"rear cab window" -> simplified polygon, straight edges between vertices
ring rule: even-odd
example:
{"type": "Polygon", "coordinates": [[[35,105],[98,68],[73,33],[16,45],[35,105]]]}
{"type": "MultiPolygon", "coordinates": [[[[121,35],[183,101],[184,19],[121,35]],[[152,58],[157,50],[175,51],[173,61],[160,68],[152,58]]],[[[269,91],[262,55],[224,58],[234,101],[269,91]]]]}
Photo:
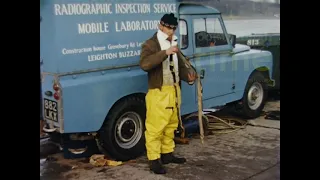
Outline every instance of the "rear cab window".
{"type": "Polygon", "coordinates": [[[188,31],[187,24],[186,20],[182,19],[179,20],[179,25],[180,39],[180,43],[181,47],[179,48],[184,49],[188,48],[189,41],[188,40],[188,31]]]}

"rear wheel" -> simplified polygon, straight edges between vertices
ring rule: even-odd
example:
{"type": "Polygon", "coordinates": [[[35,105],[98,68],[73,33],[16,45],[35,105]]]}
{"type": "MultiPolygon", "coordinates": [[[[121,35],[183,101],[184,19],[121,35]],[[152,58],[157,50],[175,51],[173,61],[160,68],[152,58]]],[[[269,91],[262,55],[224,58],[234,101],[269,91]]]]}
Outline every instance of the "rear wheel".
{"type": "Polygon", "coordinates": [[[142,97],[128,97],[128,98],[121,100],[111,111],[107,117],[99,133],[98,139],[101,147],[110,155],[117,160],[124,161],[136,158],[144,153],[145,149],[145,140],[144,136],[145,126],[144,122],[145,122],[146,111],[145,102],[142,97]]]}
{"type": "Polygon", "coordinates": [[[244,95],[240,103],[240,109],[239,109],[242,115],[243,115],[247,118],[256,118],[260,116],[262,111],[264,107],[267,96],[267,85],[265,79],[265,78],[262,73],[257,71],[252,74],[249,79],[246,85],[244,95]]]}

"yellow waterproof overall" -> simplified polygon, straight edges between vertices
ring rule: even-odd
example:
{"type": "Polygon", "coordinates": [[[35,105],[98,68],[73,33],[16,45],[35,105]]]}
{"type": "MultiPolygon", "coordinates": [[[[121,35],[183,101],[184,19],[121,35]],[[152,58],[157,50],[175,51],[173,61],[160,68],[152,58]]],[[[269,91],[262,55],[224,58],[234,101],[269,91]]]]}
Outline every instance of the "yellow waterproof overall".
{"type": "Polygon", "coordinates": [[[174,131],[177,129],[179,121],[179,113],[177,107],[180,107],[181,101],[181,94],[179,85],[175,84],[175,86],[166,86],[162,86],[161,90],[157,89],[153,89],[149,90],[146,96],[146,105],[147,109],[146,122],[146,133],[145,131],[146,142],[147,156],[149,160],[154,160],[160,158],[160,153],[168,153],[173,152],[175,147],[174,138],[174,131]],[[176,99],[176,92],[175,87],[176,85],[177,93],[178,91],[176,99]]]}
{"type": "MultiPolygon", "coordinates": [[[[149,90],[146,96],[146,106],[147,110],[146,117],[146,133],[145,131],[146,142],[147,156],[149,160],[154,160],[159,159],[162,153],[169,153],[173,152],[175,147],[174,138],[174,132],[177,128],[179,123],[180,117],[181,94],[179,84],[179,78],[178,63],[177,54],[172,54],[167,59],[162,62],[163,79],[163,83],[161,89],[149,89],[149,90]]],[[[178,37],[174,36],[171,42],[167,41],[168,36],[159,30],[157,36],[161,49],[164,50],[177,45],[177,38],[178,37]]]]}

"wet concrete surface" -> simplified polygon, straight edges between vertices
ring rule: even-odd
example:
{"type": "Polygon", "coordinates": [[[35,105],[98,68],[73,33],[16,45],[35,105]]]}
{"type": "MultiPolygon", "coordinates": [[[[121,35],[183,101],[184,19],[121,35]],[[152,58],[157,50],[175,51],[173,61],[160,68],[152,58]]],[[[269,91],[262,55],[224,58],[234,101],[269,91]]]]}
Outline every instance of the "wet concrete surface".
{"type": "Polygon", "coordinates": [[[58,146],[56,144],[49,142],[50,143],[46,142],[42,142],[44,143],[40,144],[40,159],[44,159],[45,158],[50,154],[54,154],[60,151],[58,146]]]}
{"type": "Polygon", "coordinates": [[[280,179],[280,163],[260,173],[254,175],[250,178],[247,180],[267,180],[276,179],[280,179]]]}
{"type": "MultiPolygon", "coordinates": [[[[168,173],[165,175],[156,175],[150,172],[148,166],[148,162],[145,156],[140,157],[134,162],[115,167],[94,167],[89,163],[89,159],[84,158],[71,160],[63,158],[61,153],[53,155],[50,161],[40,163],[40,179],[45,180],[57,179],[66,180],[79,179],[83,180],[90,179],[109,179],[120,180],[124,179],[133,180],[143,180],[156,179],[160,180],[171,179],[197,180],[196,179],[213,180],[276,180],[280,179],[280,121],[277,120],[278,125],[273,124],[272,126],[268,127],[253,126],[249,125],[244,129],[234,132],[226,134],[212,135],[205,137],[205,145],[202,145],[199,138],[194,137],[188,145],[177,145],[175,153],[179,156],[183,156],[187,158],[187,163],[182,165],[171,164],[166,166],[168,173]]],[[[280,100],[270,100],[265,107],[265,111],[276,110],[280,110],[280,100]]],[[[262,122],[273,121],[264,119],[264,115],[255,120],[262,122]]]]}
{"type": "Polygon", "coordinates": [[[60,164],[56,162],[55,162],[46,161],[46,159],[42,159],[41,161],[40,159],[40,180],[51,180],[66,179],[61,174],[69,171],[73,168],[71,166],[67,165],[60,164]]]}

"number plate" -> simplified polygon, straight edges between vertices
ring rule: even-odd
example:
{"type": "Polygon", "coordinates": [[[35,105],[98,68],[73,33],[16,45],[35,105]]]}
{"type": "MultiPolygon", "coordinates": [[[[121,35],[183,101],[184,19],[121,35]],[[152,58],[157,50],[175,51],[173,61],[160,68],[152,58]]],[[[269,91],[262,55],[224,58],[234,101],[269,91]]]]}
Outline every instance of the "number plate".
{"type": "Polygon", "coordinates": [[[45,119],[58,122],[58,111],[57,102],[47,99],[44,98],[44,117],[45,119]]]}

